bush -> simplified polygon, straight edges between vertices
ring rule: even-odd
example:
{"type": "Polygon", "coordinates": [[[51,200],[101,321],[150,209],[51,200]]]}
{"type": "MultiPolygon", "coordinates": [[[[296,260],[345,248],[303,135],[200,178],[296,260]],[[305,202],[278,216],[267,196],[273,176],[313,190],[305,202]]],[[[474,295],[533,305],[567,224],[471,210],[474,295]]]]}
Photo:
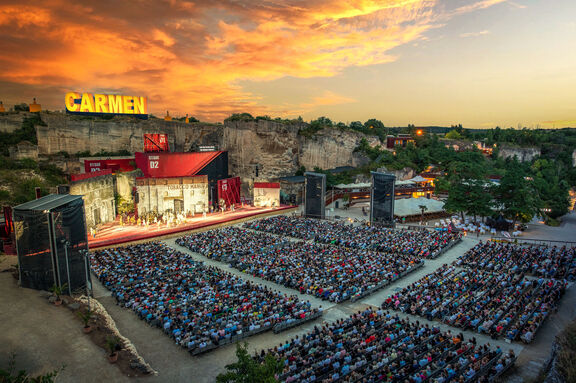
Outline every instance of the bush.
{"type": "Polygon", "coordinates": [[[35,126],[40,125],[44,126],[46,125],[41,119],[39,114],[33,114],[32,116],[24,118],[21,128],[11,133],[4,133],[0,134],[0,155],[9,156],[9,147],[19,144],[20,142],[27,141],[33,144],[37,144],[38,143],[35,126]]]}
{"type": "Polygon", "coordinates": [[[5,383],[50,383],[54,382],[59,373],[64,369],[64,365],[61,368],[36,377],[32,377],[24,370],[19,370],[16,372],[15,366],[15,362],[16,354],[12,353],[10,356],[7,369],[0,368],[0,382],[5,383]]]}
{"type": "Polygon", "coordinates": [[[236,113],[238,114],[233,114],[229,117],[224,120],[224,122],[243,121],[254,121],[254,117],[251,114],[247,113],[236,113]]]}

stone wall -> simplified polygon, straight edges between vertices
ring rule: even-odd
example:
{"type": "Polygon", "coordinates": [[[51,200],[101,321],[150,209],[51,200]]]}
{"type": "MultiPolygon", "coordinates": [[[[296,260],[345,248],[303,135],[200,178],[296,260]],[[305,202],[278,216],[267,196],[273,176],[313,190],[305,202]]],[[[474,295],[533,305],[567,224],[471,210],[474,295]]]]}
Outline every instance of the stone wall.
{"type": "Polygon", "coordinates": [[[132,192],[136,185],[136,177],[142,177],[143,175],[140,170],[136,170],[132,172],[116,173],[116,193],[125,201],[129,203],[133,203],[133,196],[132,192]]]}
{"type": "Polygon", "coordinates": [[[70,183],[70,195],[83,195],[87,227],[91,228],[101,223],[112,222],[115,218],[116,213],[114,194],[114,175],[110,174],[86,179],[70,183]]]}

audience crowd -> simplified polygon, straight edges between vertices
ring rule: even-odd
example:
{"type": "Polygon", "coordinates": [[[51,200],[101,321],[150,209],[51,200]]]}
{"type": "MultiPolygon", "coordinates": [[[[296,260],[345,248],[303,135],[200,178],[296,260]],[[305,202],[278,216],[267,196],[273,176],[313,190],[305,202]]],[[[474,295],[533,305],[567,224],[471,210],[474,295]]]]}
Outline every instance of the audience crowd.
{"type": "Polygon", "coordinates": [[[293,382],[404,382],[419,383],[426,382],[445,383],[449,381],[485,381],[498,375],[510,366],[516,358],[512,351],[504,355],[500,348],[492,349],[489,344],[480,346],[474,338],[466,341],[462,334],[454,334],[450,331],[442,332],[437,328],[400,318],[396,315],[380,310],[367,309],[346,319],[314,328],[313,332],[292,339],[256,356],[256,360],[262,361],[268,352],[275,358],[284,360],[284,368],[279,377],[280,381],[288,383],[293,382]]]}
{"type": "Polygon", "coordinates": [[[364,249],[351,249],[334,246],[287,240],[267,234],[259,233],[248,230],[231,227],[191,235],[178,239],[177,243],[205,256],[228,262],[236,268],[250,274],[317,297],[335,302],[339,302],[357,296],[389,282],[420,265],[420,261],[416,256],[403,254],[391,255],[364,249]]]}
{"type": "Polygon", "coordinates": [[[481,242],[458,259],[457,264],[470,267],[500,272],[506,272],[511,271],[517,273],[524,273],[535,276],[539,276],[549,278],[564,278],[572,281],[576,280],[576,247],[568,248],[564,246],[560,247],[558,246],[520,245],[487,241],[489,242],[481,242]]]}
{"type": "Polygon", "coordinates": [[[234,337],[258,330],[268,329],[277,324],[284,324],[306,319],[316,312],[308,302],[301,301],[295,296],[288,296],[275,292],[214,267],[209,267],[193,260],[189,256],[157,242],[152,242],[128,247],[97,251],[91,254],[92,269],[104,285],[112,292],[118,303],[136,312],[140,318],[155,326],[160,327],[180,345],[192,351],[218,345],[234,337]]]}
{"type": "Polygon", "coordinates": [[[313,239],[317,242],[359,249],[368,249],[395,255],[404,254],[425,258],[435,258],[441,250],[452,242],[460,238],[460,234],[454,233],[424,230],[420,231],[410,231],[396,230],[372,226],[347,224],[340,222],[332,222],[315,219],[283,216],[282,215],[244,223],[245,228],[303,239],[313,239]]]}
{"type": "Polygon", "coordinates": [[[471,329],[496,337],[505,336],[511,340],[520,339],[526,342],[531,342],[535,333],[551,311],[554,310],[566,287],[566,283],[560,280],[527,278],[521,273],[508,272],[498,273],[480,269],[462,268],[444,265],[434,273],[428,275],[397,293],[387,298],[383,305],[384,308],[393,308],[411,314],[424,316],[431,320],[438,318],[451,325],[465,329],[471,329]]]}
{"type": "MultiPolygon", "coordinates": [[[[295,337],[254,357],[262,361],[267,354],[283,360],[284,368],[278,379],[283,382],[408,382],[413,383],[488,382],[506,370],[517,359],[512,351],[505,353],[488,345],[478,345],[474,338],[465,341],[464,336],[416,322],[411,322],[385,310],[393,309],[433,320],[437,319],[457,328],[473,330],[493,337],[530,342],[548,315],[555,310],[569,280],[576,280],[576,248],[514,245],[494,242],[481,242],[450,265],[446,265],[386,299],[381,309],[368,309],[330,324],[315,326],[313,332],[295,337]]],[[[459,239],[459,233],[402,231],[301,218],[279,216],[245,223],[243,228],[229,227],[190,235],[177,239],[178,244],[207,257],[223,261],[244,272],[336,303],[359,296],[390,282],[419,266],[424,258],[434,258],[445,247],[459,239]],[[313,241],[288,240],[285,236],[313,241]]],[[[247,334],[308,318],[317,312],[309,303],[275,292],[214,267],[209,267],[161,243],[152,242],[128,247],[97,251],[91,255],[92,269],[121,305],[131,309],[150,324],[162,328],[176,343],[193,352],[214,347],[247,334]]]]}

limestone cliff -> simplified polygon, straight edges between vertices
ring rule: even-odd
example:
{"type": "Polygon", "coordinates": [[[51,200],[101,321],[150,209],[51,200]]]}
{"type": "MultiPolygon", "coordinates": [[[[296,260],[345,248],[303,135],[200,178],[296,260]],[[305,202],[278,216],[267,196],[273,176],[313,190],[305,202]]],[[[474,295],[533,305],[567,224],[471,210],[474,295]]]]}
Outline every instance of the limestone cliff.
{"type": "Polygon", "coordinates": [[[501,146],[499,149],[499,156],[503,158],[511,158],[516,156],[520,162],[529,162],[533,160],[537,156],[541,154],[540,148],[528,147],[517,147],[501,146]]]}
{"type": "Polygon", "coordinates": [[[4,113],[0,115],[0,133],[11,133],[18,129],[22,128],[22,123],[27,114],[28,113],[4,113]]]}
{"type": "Polygon", "coordinates": [[[109,152],[127,150],[131,152],[142,151],[143,147],[143,133],[163,133],[168,134],[170,146],[175,151],[188,151],[193,143],[209,145],[218,144],[221,127],[207,124],[191,124],[153,119],[149,120],[139,120],[128,118],[117,117],[111,120],[94,119],[51,113],[44,113],[40,116],[47,126],[37,126],[39,155],[48,155],[63,151],[73,154],[78,152],[87,151],[94,153],[104,150],[109,152]]]}
{"type": "MultiPolygon", "coordinates": [[[[143,133],[163,133],[168,135],[171,151],[189,151],[197,145],[214,145],[229,152],[229,162],[230,174],[238,175],[246,179],[254,178],[257,165],[260,179],[272,179],[293,174],[301,165],[311,170],[315,167],[326,169],[342,166],[358,166],[368,162],[365,157],[354,150],[364,135],[352,131],[333,129],[323,129],[310,139],[298,134],[299,130],[308,126],[304,123],[282,123],[274,121],[263,120],[244,122],[228,122],[224,124],[207,124],[199,123],[189,124],[173,121],[169,122],[157,119],[141,120],[119,117],[109,120],[88,118],[55,113],[43,113],[41,117],[47,126],[37,126],[38,146],[38,155],[43,156],[64,152],[72,154],[84,151],[96,153],[102,150],[110,152],[125,150],[134,153],[143,149],[143,133]]],[[[377,137],[367,137],[370,145],[383,145],[377,137]]]]}
{"type": "Polygon", "coordinates": [[[248,178],[255,177],[255,169],[258,165],[259,178],[273,178],[293,174],[299,167],[299,149],[298,131],[301,126],[297,124],[285,124],[264,120],[245,122],[233,122],[225,124],[221,140],[220,149],[229,151],[229,170],[231,174],[235,174],[248,178]]]}
{"type": "MultiPolygon", "coordinates": [[[[309,169],[316,167],[323,169],[327,169],[342,166],[359,166],[367,163],[367,158],[353,151],[358,145],[363,135],[350,131],[334,129],[324,129],[317,134],[313,139],[301,139],[300,164],[309,169]]],[[[376,137],[372,137],[369,141],[372,145],[383,145],[376,137]]]]}

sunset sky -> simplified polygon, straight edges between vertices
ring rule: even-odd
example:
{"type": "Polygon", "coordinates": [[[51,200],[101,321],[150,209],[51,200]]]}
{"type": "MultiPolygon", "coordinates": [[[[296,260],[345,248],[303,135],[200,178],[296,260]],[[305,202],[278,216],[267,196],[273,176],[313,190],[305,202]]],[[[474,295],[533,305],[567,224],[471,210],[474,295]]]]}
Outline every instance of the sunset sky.
{"type": "Polygon", "coordinates": [[[84,1],[44,0],[18,1],[0,0],[0,99],[7,106],[37,98],[44,108],[64,110],[64,94],[69,91],[147,96],[150,113],[162,115],[168,110],[177,117],[188,113],[204,121],[221,121],[232,113],[242,112],[291,118],[301,115],[306,121],[321,116],[344,122],[377,118],[387,126],[463,124],[467,128],[534,126],[553,127],[576,126],[576,0],[315,0],[261,1],[207,0],[192,1],[112,0],[84,1]]]}

